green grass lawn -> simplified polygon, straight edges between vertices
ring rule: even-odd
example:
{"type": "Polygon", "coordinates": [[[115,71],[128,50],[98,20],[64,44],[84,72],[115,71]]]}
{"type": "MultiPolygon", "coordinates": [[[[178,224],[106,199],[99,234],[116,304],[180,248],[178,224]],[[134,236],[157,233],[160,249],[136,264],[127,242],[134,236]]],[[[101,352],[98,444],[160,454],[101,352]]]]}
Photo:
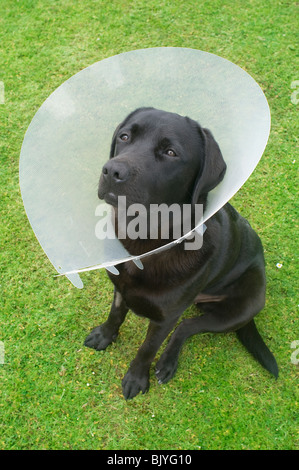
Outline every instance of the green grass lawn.
{"type": "MultiPolygon", "coordinates": [[[[295,449],[298,436],[298,384],[297,367],[291,360],[291,342],[299,340],[296,250],[297,224],[296,198],[298,107],[291,99],[293,82],[299,79],[296,42],[298,3],[291,1],[260,1],[131,0],[127,1],[7,0],[0,3],[0,80],[4,85],[4,98],[0,105],[0,181],[1,187],[0,256],[1,295],[0,304],[0,338],[5,348],[5,363],[0,366],[0,449],[172,449],[295,449]],[[268,291],[266,308],[257,318],[258,327],[279,362],[280,375],[277,381],[261,368],[248,354],[233,335],[207,335],[192,337],[184,347],[176,376],[168,385],[158,385],[152,370],[150,392],[127,402],[122,397],[121,380],[146,332],[147,321],[130,313],[117,341],[104,352],[96,352],[82,346],[89,329],[104,321],[109,311],[113,289],[103,269],[82,275],[85,286],[83,290],[76,289],[64,277],[54,278],[56,273],[35,238],[24,211],[18,183],[18,163],[23,137],[35,113],[47,97],[69,77],[97,61],[128,50],[158,46],[190,47],[217,54],[237,64],[253,76],[263,89],[271,107],[272,125],[270,139],[262,159],[254,173],[231,202],[260,234],[264,244],[267,267],[268,291]]],[[[192,306],[185,315],[195,314],[192,306]]]]}

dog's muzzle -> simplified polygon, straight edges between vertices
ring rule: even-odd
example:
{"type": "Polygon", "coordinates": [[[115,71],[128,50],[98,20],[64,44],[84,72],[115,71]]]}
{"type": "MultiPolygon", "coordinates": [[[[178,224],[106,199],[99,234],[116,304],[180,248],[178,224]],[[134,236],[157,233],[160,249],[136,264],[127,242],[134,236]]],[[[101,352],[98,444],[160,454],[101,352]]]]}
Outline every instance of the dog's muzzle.
{"type": "Polygon", "coordinates": [[[124,183],[128,181],[131,172],[129,166],[125,162],[121,161],[114,160],[110,160],[102,167],[102,172],[99,183],[98,192],[98,198],[107,200],[105,201],[111,204],[110,200],[115,198],[115,194],[119,194],[119,186],[124,183]]]}

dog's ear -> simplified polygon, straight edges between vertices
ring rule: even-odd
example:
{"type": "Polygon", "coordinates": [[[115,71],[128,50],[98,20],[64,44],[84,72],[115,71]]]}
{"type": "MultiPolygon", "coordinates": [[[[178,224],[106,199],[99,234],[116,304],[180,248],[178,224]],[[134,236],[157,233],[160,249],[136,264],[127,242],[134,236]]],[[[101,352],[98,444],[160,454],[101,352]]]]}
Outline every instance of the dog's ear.
{"type": "Polygon", "coordinates": [[[226,169],[226,165],[222,156],[220,149],[211,132],[207,129],[201,128],[199,125],[199,132],[202,139],[204,152],[203,155],[203,163],[201,171],[195,183],[192,198],[192,203],[196,204],[200,196],[206,194],[218,185],[223,179],[226,169]]]}

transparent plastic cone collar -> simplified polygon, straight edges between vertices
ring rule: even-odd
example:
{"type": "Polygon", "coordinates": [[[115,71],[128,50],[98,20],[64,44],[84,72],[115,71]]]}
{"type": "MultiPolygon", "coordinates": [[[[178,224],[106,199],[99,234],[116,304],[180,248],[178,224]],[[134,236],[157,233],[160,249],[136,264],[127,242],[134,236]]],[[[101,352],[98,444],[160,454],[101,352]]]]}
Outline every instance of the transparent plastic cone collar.
{"type": "MultiPolygon", "coordinates": [[[[196,230],[188,231],[188,214],[183,212],[174,216],[187,221],[183,233],[177,232],[174,240],[161,248],[166,250],[176,243],[184,241],[186,249],[190,249],[196,238],[193,233],[200,234],[193,249],[200,249],[205,222],[223,206],[244,184],[258,163],[266,146],[270,130],[270,113],[267,101],[261,89],[251,76],[239,67],[224,58],[198,50],[182,48],[150,48],[127,52],[98,62],[77,73],[56,89],[42,105],[33,118],[24,138],[20,158],[20,185],[24,206],[32,228],[42,248],[59,274],[63,274],[78,288],[84,287],[79,273],[88,270],[105,268],[117,273],[117,265],[127,260],[132,260],[142,269],[142,258],[150,253],[134,256],[124,249],[120,239],[112,236],[113,226],[109,228],[108,213],[113,209],[98,199],[97,189],[102,167],[108,159],[112,137],[116,127],[129,113],[140,107],[152,107],[189,117],[212,131],[227,165],[227,171],[221,183],[209,193],[204,213],[198,208],[196,230]]],[[[134,218],[126,236],[141,236],[145,234],[145,225],[140,223],[143,209],[139,207],[139,219],[134,218]]],[[[163,208],[153,208],[153,216],[162,216],[163,208]]],[[[168,211],[165,221],[167,227],[168,211]]]]}

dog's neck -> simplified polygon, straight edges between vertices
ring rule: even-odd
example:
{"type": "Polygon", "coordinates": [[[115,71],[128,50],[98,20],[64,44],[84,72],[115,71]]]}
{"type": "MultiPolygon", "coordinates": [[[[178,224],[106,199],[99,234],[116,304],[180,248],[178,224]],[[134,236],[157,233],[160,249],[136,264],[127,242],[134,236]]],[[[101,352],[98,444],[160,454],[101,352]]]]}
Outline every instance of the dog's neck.
{"type": "MultiPolygon", "coordinates": [[[[129,223],[133,221],[133,217],[127,217],[125,226],[119,222],[118,214],[118,210],[116,208],[114,211],[114,219],[113,224],[116,235],[119,239],[125,248],[131,255],[138,256],[161,247],[173,241],[173,237],[162,238],[160,231],[158,229],[158,236],[155,238],[151,238],[149,233],[147,230],[147,237],[145,238],[138,237],[134,239],[129,236],[128,229],[129,223]]],[[[170,232],[171,234],[171,227],[170,232]]]]}

